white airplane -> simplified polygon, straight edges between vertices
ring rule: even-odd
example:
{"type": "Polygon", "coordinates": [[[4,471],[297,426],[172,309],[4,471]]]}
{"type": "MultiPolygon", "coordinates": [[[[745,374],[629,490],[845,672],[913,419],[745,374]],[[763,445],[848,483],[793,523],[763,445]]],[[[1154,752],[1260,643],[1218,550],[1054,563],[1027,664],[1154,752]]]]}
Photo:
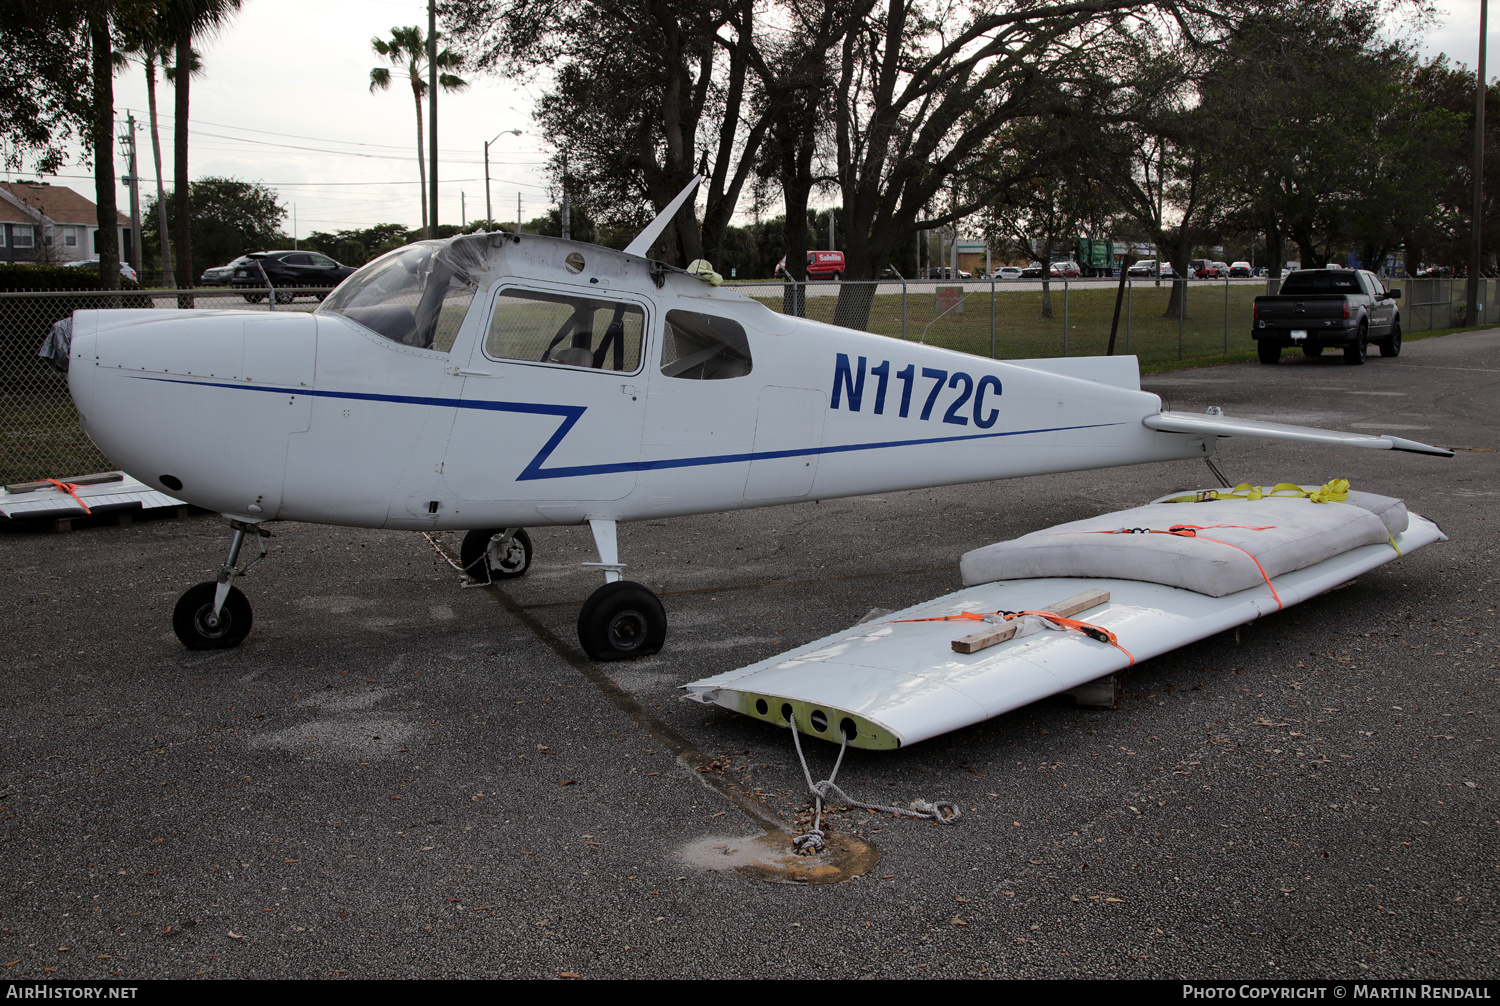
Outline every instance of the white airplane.
{"type": "Polygon", "coordinates": [[[227,516],[234,535],[218,579],[186,590],[173,613],[174,630],[189,649],[232,648],[250,631],[252,608],[232,581],[254,564],[238,565],[247,534],[265,550],[266,522],[286,520],[375,528],[464,530],[461,564],[478,581],[520,577],[533,559],[526,527],[589,523],[606,583],[583,603],[577,625],[582,648],[597,661],[657,653],[666,635],[666,616],[655,593],[624,578],[615,535],[619,522],[1112,466],[1213,456],[1217,437],[1237,435],[1304,440],[1451,456],[1451,452],[1405,440],[1161,411],[1161,399],[1141,390],[1134,356],[1001,362],[787,316],[721,287],[705,262],[690,273],[644,257],[696,184],[696,180],[623,252],[540,236],[489,233],[414,244],[385,255],[352,274],[313,312],[103,310],[76,312],[70,352],[70,389],[88,435],[117,466],[147,485],[227,516]]]}

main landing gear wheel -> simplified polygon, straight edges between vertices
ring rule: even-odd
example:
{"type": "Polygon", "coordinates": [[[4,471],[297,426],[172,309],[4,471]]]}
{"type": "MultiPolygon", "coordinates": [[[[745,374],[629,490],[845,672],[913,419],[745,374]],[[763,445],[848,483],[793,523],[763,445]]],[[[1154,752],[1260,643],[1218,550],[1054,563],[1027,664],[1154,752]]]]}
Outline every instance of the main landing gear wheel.
{"type": "Polygon", "coordinates": [[[217,617],[212,614],[217,586],[216,582],[205,582],[193,586],[181,595],[175,607],[172,622],[174,631],[181,642],[190,650],[228,649],[238,646],[246,637],[251,629],[253,617],[251,606],[242,591],[231,586],[217,617]]]}
{"type": "Polygon", "coordinates": [[[532,545],[525,529],[517,529],[507,538],[507,529],[470,530],[463,540],[460,550],[460,562],[463,569],[474,581],[487,582],[484,574],[487,567],[489,582],[519,577],[528,570],[532,555],[532,545]]]}
{"type": "Polygon", "coordinates": [[[666,634],[666,619],[662,604],[653,592],[638,583],[621,580],[600,586],[585,602],[578,617],[579,640],[586,654],[595,661],[613,661],[653,655],[661,650],[666,634]]]}

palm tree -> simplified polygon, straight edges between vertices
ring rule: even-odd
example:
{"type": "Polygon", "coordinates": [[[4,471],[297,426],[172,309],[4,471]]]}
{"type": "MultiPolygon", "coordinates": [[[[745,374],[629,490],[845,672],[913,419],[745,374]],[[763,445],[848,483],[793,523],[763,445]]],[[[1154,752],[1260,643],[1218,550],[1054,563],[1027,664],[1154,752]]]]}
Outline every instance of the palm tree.
{"type": "MultiPolygon", "coordinates": [[[[167,224],[156,94],[157,69],[160,65],[168,82],[175,80],[175,72],[173,60],[174,44],[170,37],[159,33],[160,25],[156,30],[128,34],[122,45],[123,54],[140,62],[145,72],[148,95],[149,126],[156,177],[160,258],[163,286],[175,287],[175,281],[171,248],[167,224]]],[[[199,71],[196,51],[194,56],[193,73],[199,71]]]]}
{"type": "MultiPolygon", "coordinates": [[[[162,5],[162,14],[175,49],[175,67],[187,69],[172,76],[175,90],[174,168],[175,238],[177,287],[192,288],[194,279],[191,252],[188,153],[190,87],[195,61],[192,41],[210,35],[222,27],[241,7],[241,0],[173,0],[162,5]]],[[[190,295],[179,295],[179,306],[192,307],[190,295]]]]}
{"type": "MultiPolygon", "coordinates": [[[[397,68],[406,68],[416,105],[417,149],[422,198],[422,221],[424,233],[430,238],[437,235],[430,233],[423,137],[422,100],[428,89],[427,74],[427,42],[421,26],[393,27],[391,39],[372,38],[371,43],[375,52],[397,68]]],[[[462,91],[468,84],[454,73],[441,71],[459,69],[463,58],[448,48],[436,53],[435,63],[440,72],[437,79],[440,89],[450,92],[462,91]]],[[[389,67],[377,67],[370,70],[370,92],[388,89],[392,81],[389,67]]]]}

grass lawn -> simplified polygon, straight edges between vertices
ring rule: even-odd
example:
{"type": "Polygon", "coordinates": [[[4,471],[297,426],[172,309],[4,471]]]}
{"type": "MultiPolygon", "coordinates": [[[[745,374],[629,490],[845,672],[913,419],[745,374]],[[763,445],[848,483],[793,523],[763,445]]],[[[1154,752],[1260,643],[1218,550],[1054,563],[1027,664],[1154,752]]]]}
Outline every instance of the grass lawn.
{"type": "Polygon", "coordinates": [[[60,376],[55,386],[39,390],[7,391],[0,395],[0,484],[10,484],[40,478],[61,478],[108,470],[112,467],[82,431],[74,405],[60,376]]]}
{"type": "MultiPolygon", "coordinates": [[[[906,299],[906,338],[974,354],[1005,359],[1098,355],[1106,352],[1116,299],[1115,287],[1064,288],[1060,282],[1051,289],[1051,318],[1043,316],[1043,292],[997,289],[993,298],[987,284],[970,284],[961,310],[940,315],[933,292],[911,293],[906,299]]],[[[1135,354],[1145,362],[1217,356],[1254,347],[1250,340],[1253,299],[1264,290],[1260,285],[1207,284],[1189,287],[1186,319],[1164,317],[1171,287],[1147,282],[1128,285],[1116,339],[1116,354],[1135,354]]],[[[881,294],[874,299],[868,329],[874,333],[902,337],[902,296],[881,294]]],[[[807,316],[832,323],[837,297],[807,297],[807,316]]],[[[782,298],[758,298],[774,310],[781,310],[782,298]]]]}

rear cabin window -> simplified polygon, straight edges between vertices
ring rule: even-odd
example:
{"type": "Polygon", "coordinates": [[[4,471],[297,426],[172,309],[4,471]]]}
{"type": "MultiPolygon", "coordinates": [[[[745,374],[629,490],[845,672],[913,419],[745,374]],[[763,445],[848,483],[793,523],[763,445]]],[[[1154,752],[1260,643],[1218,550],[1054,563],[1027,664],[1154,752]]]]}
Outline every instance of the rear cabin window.
{"type": "Polygon", "coordinates": [[[693,312],[674,310],[667,313],[664,333],[661,372],[667,377],[701,380],[723,380],[749,375],[752,368],[752,358],[745,331],[738,323],[724,318],[693,312]]]}
{"type": "Polygon", "coordinates": [[[1280,293],[1286,295],[1298,294],[1313,295],[1356,295],[1362,292],[1355,271],[1336,271],[1304,270],[1294,272],[1286,278],[1280,289],[1280,293]]]}
{"type": "Polygon", "coordinates": [[[620,372],[633,372],[640,368],[645,322],[645,312],[638,306],[622,302],[506,288],[497,297],[484,349],[491,359],[536,362],[620,372]]]}

